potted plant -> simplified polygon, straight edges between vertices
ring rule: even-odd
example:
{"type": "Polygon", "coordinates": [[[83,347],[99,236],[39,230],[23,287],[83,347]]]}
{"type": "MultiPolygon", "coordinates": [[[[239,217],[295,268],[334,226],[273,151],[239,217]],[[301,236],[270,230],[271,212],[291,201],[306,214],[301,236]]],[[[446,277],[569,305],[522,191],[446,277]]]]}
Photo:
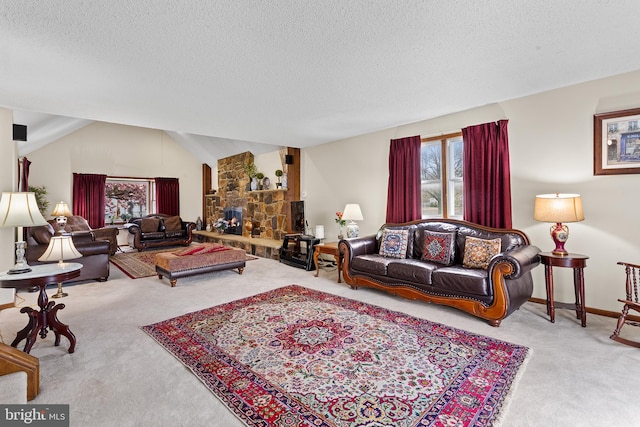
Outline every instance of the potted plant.
{"type": "Polygon", "coordinates": [[[282,187],[281,177],[283,176],[283,171],[279,169],[275,171],[275,176],[276,174],[277,180],[276,187],[278,188],[282,187]]]}
{"type": "Polygon", "coordinates": [[[246,163],[242,166],[245,172],[249,177],[251,182],[250,183],[250,187],[249,187],[251,191],[255,191],[257,188],[258,184],[256,176],[258,172],[257,171],[257,166],[253,162],[251,163],[246,163]]]}
{"type": "Polygon", "coordinates": [[[48,191],[45,186],[37,187],[39,186],[29,186],[28,189],[29,192],[33,192],[36,200],[37,205],[42,215],[46,217],[48,214],[49,203],[46,197],[48,191]]]}
{"type": "Polygon", "coordinates": [[[258,189],[262,190],[263,184],[262,180],[263,180],[265,176],[262,172],[258,172],[255,177],[257,178],[258,182],[258,189]]]}

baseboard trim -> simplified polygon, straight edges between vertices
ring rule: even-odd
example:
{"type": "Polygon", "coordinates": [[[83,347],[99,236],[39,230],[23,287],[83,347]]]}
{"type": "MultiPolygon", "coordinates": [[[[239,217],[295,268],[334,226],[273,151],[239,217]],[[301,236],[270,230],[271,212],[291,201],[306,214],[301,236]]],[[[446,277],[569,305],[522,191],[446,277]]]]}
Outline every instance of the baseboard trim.
{"type": "MultiPolygon", "coordinates": [[[[594,308],[589,307],[585,307],[585,312],[594,314],[608,317],[617,318],[620,316],[621,312],[616,312],[594,308]]],[[[538,298],[531,297],[528,301],[541,304],[546,305],[546,299],[538,298]]],[[[634,315],[627,315],[626,319],[629,321],[640,322],[640,316],[634,315]]]]}

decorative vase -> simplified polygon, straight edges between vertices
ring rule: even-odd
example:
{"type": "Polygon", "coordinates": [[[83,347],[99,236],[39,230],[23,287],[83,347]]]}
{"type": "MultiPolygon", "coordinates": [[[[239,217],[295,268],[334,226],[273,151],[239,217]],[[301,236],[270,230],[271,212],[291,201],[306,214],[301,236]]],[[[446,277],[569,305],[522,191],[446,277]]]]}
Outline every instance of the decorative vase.
{"type": "Polygon", "coordinates": [[[281,181],[282,187],[283,189],[287,189],[287,175],[285,172],[282,176],[281,181]]]}
{"type": "Polygon", "coordinates": [[[343,229],[341,225],[339,225],[338,228],[338,240],[342,240],[344,236],[343,235],[343,229]]]}
{"type": "Polygon", "coordinates": [[[253,177],[251,181],[250,187],[251,191],[256,191],[258,188],[258,179],[255,177],[253,177]]]}
{"type": "Polygon", "coordinates": [[[212,226],[211,224],[207,224],[206,229],[207,232],[211,232],[213,227],[212,226]]]}

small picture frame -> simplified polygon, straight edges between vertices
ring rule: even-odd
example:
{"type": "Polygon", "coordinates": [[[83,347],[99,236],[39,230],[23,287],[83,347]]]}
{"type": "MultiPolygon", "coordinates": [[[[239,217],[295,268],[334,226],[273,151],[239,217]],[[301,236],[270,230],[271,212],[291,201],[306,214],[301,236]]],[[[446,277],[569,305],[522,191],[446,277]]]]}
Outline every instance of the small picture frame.
{"type": "Polygon", "coordinates": [[[594,175],[640,174],[640,108],[632,109],[598,114],[594,115],[594,175]]]}

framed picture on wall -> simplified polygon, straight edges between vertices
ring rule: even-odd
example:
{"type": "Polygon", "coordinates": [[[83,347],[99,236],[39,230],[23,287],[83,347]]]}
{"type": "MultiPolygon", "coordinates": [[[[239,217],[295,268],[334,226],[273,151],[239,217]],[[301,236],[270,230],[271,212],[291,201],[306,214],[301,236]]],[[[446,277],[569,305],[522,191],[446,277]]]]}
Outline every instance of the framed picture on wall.
{"type": "Polygon", "coordinates": [[[640,108],[598,114],[594,115],[594,175],[636,174],[640,173],[640,108]]]}

